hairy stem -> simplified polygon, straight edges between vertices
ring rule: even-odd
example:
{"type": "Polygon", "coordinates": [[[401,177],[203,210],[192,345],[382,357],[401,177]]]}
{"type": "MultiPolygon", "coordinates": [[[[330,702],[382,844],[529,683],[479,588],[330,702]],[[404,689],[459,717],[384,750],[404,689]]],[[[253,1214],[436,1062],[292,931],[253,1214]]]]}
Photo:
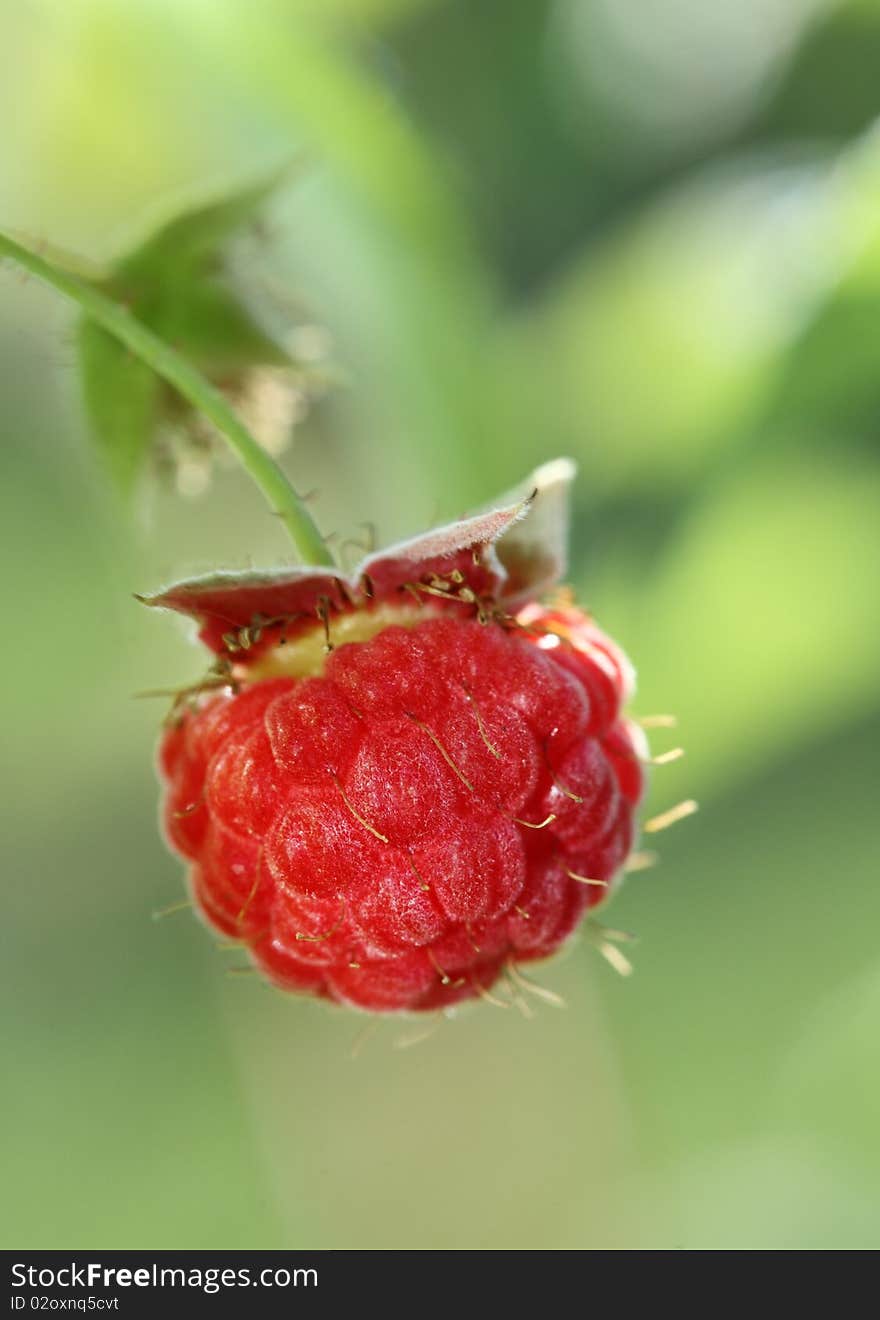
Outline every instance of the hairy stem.
{"type": "Polygon", "coordinates": [[[127,309],[92,285],[64,270],[0,232],[0,258],[8,258],[77,304],[83,312],[119,341],[183,396],[189,403],[211,421],[224,438],[284,525],[299,555],[305,563],[331,565],[333,560],[310,514],[280,468],[244,426],[221,393],[178,353],[158,337],[127,309]]]}

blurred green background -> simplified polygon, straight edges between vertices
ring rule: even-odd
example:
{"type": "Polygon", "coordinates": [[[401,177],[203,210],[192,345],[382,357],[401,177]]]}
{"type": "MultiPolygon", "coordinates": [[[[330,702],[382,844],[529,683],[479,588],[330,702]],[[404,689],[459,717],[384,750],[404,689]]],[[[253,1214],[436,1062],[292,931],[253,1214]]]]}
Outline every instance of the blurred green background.
{"type": "Polygon", "coordinates": [[[652,809],[695,795],[702,813],[661,838],[662,866],[628,881],[610,919],[639,933],[634,977],[620,981],[584,942],[541,974],[569,1003],[530,1022],[480,1003],[412,1049],[397,1048],[411,1026],[386,1022],[352,1059],[361,1018],[271,993],[253,979],[224,975],[231,960],[185,912],[154,925],[150,912],[181,895],[180,868],[158,839],[152,749],[161,708],[132,694],[197,677],[203,664],[174,619],[144,612],[130,595],[210,564],[277,563],[287,549],[246,479],[223,469],[199,501],[153,490],[126,511],[91,454],[75,371],[71,310],[8,267],[0,275],[1,516],[6,549],[4,863],[3,1244],[10,1247],[861,1248],[880,1245],[880,969],[876,807],[880,606],[877,592],[880,394],[880,4],[754,0],[727,7],[686,0],[322,0],[322,4],[165,0],[7,0],[2,7],[0,223],[29,237],[107,262],[178,207],[219,194],[297,155],[300,175],[272,201],[262,235],[239,254],[245,280],[326,331],[342,383],[313,405],[284,461],[325,528],[346,537],[371,518],[386,541],[487,499],[557,452],[579,459],[571,581],[639,666],[638,712],[676,711],[688,758],[655,774],[652,809]]]}

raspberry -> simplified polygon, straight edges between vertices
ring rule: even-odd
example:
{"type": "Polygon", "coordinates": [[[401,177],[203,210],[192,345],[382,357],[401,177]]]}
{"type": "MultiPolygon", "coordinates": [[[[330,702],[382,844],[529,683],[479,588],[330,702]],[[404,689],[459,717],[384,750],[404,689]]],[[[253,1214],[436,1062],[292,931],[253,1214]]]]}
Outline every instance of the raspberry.
{"type": "Polygon", "coordinates": [[[555,573],[553,545],[537,548],[514,524],[524,511],[521,503],[369,559],[352,582],[316,569],[246,580],[229,576],[183,584],[150,601],[197,617],[202,638],[217,656],[211,687],[191,693],[162,739],[158,765],[166,783],[165,822],[169,844],[189,862],[192,901],[210,927],[245,944],[256,967],[276,986],[369,1011],[433,1010],[488,993],[509,966],[546,958],[561,948],[588,910],[605,900],[632,846],[635,809],[642,795],[644,747],[620,710],[632,687],[632,668],[617,647],[571,604],[546,608],[534,599],[545,572],[555,573]]]}

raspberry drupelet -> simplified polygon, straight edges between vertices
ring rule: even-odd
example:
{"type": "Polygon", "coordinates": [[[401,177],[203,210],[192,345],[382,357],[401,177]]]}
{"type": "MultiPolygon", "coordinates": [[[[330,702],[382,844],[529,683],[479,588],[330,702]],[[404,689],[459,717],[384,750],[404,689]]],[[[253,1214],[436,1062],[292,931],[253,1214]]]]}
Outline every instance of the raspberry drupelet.
{"type": "Polygon", "coordinates": [[[620,712],[632,689],[632,670],[621,650],[570,602],[544,607],[538,598],[561,569],[560,536],[569,466],[558,462],[538,472],[529,498],[371,557],[350,580],[317,568],[246,577],[227,575],[180,584],[148,602],[192,614],[216,657],[212,680],[179,702],[160,746],[165,828],[170,845],[189,862],[192,902],[210,927],[245,946],[260,973],[283,988],[373,1012],[435,1010],[487,993],[508,968],[548,957],[563,946],[587,912],[607,897],[633,845],[635,811],[643,791],[644,737],[620,712]]]}

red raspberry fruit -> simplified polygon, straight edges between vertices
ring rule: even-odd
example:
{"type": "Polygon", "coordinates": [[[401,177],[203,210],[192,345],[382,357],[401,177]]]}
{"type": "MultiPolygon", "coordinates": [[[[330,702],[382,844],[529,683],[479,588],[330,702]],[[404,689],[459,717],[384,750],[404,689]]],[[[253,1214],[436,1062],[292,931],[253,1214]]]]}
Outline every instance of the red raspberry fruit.
{"type": "Polygon", "coordinates": [[[351,582],[316,569],[244,579],[228,576],[183,584],[150,601],[197,616],[203,640],[216,652],[215,687],[192,695],[162,739],[159,764],[167,785],[165,824],[171,846],[189,861],[192,902],[212,929],[245,944],[256,967],[275,985],[370,1011],[432,1010],[487,993],[509,967],[547,957],[561,948],[587,910],[605,899],[632,846],[634,811],[642,792],[640,735],[620,717],[632,684],[631,667],[617,647],[574,607],[545,608],[530,599],[558,570],[559,549],[540,527],[560,501],[570,471],[555,464],[537,475],[538,494],[493,514],[478,517],[370,559],[351,582]],[[518,521],[527,510],[539,525],[540,544],[518,521]]]}

